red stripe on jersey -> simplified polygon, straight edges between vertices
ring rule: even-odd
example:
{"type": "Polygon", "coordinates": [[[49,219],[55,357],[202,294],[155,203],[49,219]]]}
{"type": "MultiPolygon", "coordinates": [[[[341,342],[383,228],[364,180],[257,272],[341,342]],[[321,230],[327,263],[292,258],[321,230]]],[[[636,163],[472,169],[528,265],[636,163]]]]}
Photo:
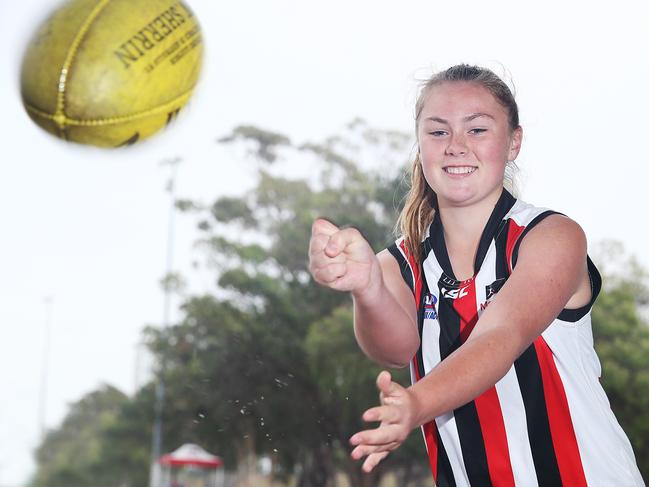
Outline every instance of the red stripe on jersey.
{"type": "Polygon", "coordinates": [[[417,362],[417,356],[415,355],[412,360],[412,366],[414,371],[416,382],[418,382],[421,378],[419,371],[419,368],[417,362]]]}
{"type": "Polygon", "coordinates": [[[461,343],[464,343],[472,331],[478,319],[476,300],[476,296],[475,279],[469,281],[465,281],[460,284],[457,297],[454,301],[453,306],[460,318],[460,335],[461,343]]]}
{"type": "Polygon", "coordinates": [[[507,262],[509,273],[513,272],[512,271],[512,255],[514,247],[518,239],[522,233],[525,229],[525,226],[518,226],[513,219],[509,220],[507,243],[506,244],[506,252],[505,254],[507,262]]]}
{"type": "MultiPolygon", "coordinates": [[[[422,425],[422,429],[426,445],[431,469],[434,481],[437,481],[438,467],[438,439],[437,428],[435,420],[433,420],[422,425]]],[[[417,355],[412,360],[412,367],[414,371],[416,382],[421,379],[417,362],[417,355]]]]}
{"type": "Polygon", "coordinates": [[[474,400],[484,440],[486,454],[490,477],[494,487],[515,486],[514,476],[510,459],[506,433],[504,421],[497,393],[495,387],[492,387],[486,391],[474,400]]]}
{"type": "Polygon", "coordinates": [[[416,308],[419,309],[419,305],[422,285],[422,281],[420,277],[420,268],[415,261],[414,257],[409,252],[405,244],[405,238],[400,243],[400,247],[402,251],[406,257],[413,275],[414,293],[416,304],[416,308]]]}
{"type": "Polygon", "coordinates": [[[430,466],[434,481],[437,482],[438,476],[438,455],[437,432],[437,427],[435,421],[433,421],[426,423],[422,426],[426,442],[430,466]]]}
{"type": "Polygon", "coordinates": [[[567,399],[560,375],[557,369],[552,352],[542,336],[533,341],[536,351],[540,368],[552,440],[563,485],[574,487],[587,486],[576,437],[569,410],[567,399]]]}
{"type": "MultiPolygon", "coordinates": [[[[510,459],[506,432],[499,400],[495,387],[492,387],[473,400],[475,405],[483,438],[488,469],[491,480],[494,487],[511,487],[515,486],[513,471],[510,459]]],[[[476,289],[476,281],[472,280],[463,282],[459,289],[458,298],[454,300],[454,308],[460,318],[460,334],[461,342],[464,343],[471,333],[478,320],[476,289]]]]}

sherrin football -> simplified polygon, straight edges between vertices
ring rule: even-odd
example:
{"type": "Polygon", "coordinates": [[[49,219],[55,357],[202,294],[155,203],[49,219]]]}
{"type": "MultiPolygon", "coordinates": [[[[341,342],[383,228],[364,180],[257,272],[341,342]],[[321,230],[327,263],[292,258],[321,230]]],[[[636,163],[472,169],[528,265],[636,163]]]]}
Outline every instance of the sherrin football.
{"type": "Polygon", "coordinates": [[[190,97],[199,77],[203,50],[200,26],[190,8],[183,1],[167,0],[68,0],[39,27],[25,52],[21,72],[21,88],[23,103],[30,117],[45,130],[66,140],[105,147],[130,145],[152,135],[173,120],[190,97]]]}

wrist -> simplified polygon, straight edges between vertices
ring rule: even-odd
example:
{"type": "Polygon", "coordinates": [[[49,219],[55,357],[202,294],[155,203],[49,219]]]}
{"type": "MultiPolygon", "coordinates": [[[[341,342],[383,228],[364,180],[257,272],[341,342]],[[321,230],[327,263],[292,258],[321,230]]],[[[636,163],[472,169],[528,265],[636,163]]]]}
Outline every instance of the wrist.
{"type": "Polygon", "coordinates": [[[384,287],[383,278],[380,266],[377,261],[374,267],[377,271],[370,273],[370,277],[367,284],[361,288],[355,290],[351,292],[354,302],[359,305],[364,306],[372,306],[381,301],[384,287]]]}
{"type": "Polygon", "coordinates": [[[430,411],[426,411],[430,406],[430,401],[425,401],[425,395],[422,395],[422,391],[414,384],[408,388],[408,392],[410,392],[412,407],[412,425],[413,429],[418,427],[433,420],[436,415],[430,411]]]}

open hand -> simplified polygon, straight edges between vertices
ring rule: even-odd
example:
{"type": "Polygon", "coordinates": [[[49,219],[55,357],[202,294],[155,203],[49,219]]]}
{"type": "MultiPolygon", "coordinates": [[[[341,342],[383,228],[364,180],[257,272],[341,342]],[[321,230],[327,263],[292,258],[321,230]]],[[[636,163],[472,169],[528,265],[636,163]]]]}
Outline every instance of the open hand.
{"type": "Polygon", "coordinates": [[[380,392],[380,398],[381,406],[369,409],[363,415],[363,420],[369,422],[380,422],[379,426],[374,429],[361,431],[350,438],[351,445],[355,447],[350,455],[356,460],[366,457],[362,467],[365,472],[369,472],[393,450],[399,447],[407,437],[411,430],[417,426],[415,419],[415,400],[411,391],[392,381],[390,373],[383,370],[377,377],[377,386],[380,392]]]}

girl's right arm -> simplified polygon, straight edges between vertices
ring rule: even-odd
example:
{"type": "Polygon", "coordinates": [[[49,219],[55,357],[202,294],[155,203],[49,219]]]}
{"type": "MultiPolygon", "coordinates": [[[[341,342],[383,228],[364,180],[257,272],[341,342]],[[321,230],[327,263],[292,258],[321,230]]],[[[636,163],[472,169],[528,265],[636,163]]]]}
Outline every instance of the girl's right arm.
{"type": "Polygon", "coordinates": [[[412,293],[401,276],[397,260],[385,249],[376,256],[382,271],[382,285],[373,290],[370,288],[366,293],[352,292],[354,304],[354,328],[357,341],[366,355],[384,365],[391,367],[402,367],[408,365],[419,347],[420,341],[417,326],[417,312],[414,298],[412,293]]]}
{"type": "Polygon", "coordinates": [[[359,345],[366,355],[385,366],[400,367],[407,365],[419,347],[419,338],[416,321],[416,307],[412,293],[402,278],[397,262],[386,250],[375,255],[369,244],[355,228],[340,229],[326,220],[318,219],[313,223],[309,252],[309,269],[316,282],[336,290],[351,291],[354,303],[354,329],[359,345]]]}

